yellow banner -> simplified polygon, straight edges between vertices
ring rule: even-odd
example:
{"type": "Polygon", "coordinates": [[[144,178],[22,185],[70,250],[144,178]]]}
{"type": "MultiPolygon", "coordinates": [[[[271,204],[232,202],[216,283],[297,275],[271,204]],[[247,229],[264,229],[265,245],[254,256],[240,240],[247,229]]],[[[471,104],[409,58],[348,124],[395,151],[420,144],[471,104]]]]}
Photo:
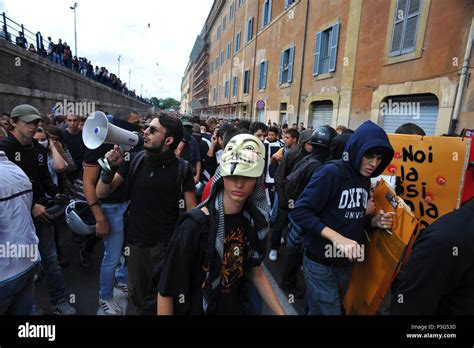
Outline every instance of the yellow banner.
{"type": "Polygon", "coordinates": [[[424,229],[440,217],[459,207],[463,186],[463,180],[467,166],[471,139],[465,138],[436,136],[432,137],[425,137],[414,135],[389,134],[389,139],[395,151],[394,158],[383,174],[400,177],[403,191],[400,195],[409,206],[416,217],[420,219],[420,230],[424,229]]]}
{"type": "Polygon", "coordinates": [[[364,262],[356,263],[353,268],[351,284],[344,300],[344,306],[347,315],[371,315],[376,314],[385,295],[390,287],[394,277],[398,270],[411,239],[418,225],[418,221],[401,198],[397,196],[386,182],[382,179],[377,185],[374,192],[374,199],[377,211],[382,210],[395,213],[393,226],[391,230],[376,230],[369,235],[370,243],[365,248],[364,262]]]}

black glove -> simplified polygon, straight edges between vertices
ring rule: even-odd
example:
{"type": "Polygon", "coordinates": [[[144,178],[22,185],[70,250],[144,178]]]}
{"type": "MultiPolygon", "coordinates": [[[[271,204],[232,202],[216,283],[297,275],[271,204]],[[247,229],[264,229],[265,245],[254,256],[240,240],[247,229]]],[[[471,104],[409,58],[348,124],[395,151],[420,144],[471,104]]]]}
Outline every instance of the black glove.
{"type": "Polygon", "coordinates": [[[110,184],[112,181],[114,176],[118,169],[118,166],[111,166],[111,170],[109,171],[102,169],[101,174],[101,179],[104,184],[110,184]]]}

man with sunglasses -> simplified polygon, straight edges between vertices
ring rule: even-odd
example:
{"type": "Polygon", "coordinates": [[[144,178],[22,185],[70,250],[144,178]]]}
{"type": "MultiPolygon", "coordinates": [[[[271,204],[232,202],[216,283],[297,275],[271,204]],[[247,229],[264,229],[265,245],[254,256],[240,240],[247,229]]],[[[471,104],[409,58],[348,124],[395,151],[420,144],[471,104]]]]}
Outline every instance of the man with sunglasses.
{"type": "Polygon", "coordinates": [[[58,195],[58,189],[51,179],[47,164],[47,150],[33,139],[41,119],[38,110],[33,106],[25,104],[16,106],[12,111],[11,116],[14,129],[0,144],[0,151],[4,151],[10,161],[18,165],[25,173],[32,183],[33,197],[33,203],[32,214],[35,221],[36,232],[39,239],[39,249],[47,287],[52,305],[54,314],[63,315],[75,315],[76,311],[66,300],[64,281],[58,259],[52,226],[49,221],[49,216],[44,205],[36,203],[47,195],[52,196],[58,195]]]}
{"type": "Polygon", "coordinates": [[[130,296],[137,309],[138,314],[142,314],[144,301],[148,291],[153,271],[162,258],[176,225],[180,211],[184,204],[188,211],[196,206],[195,189],[192,169],[188,162],[177,158],[174,151],[183,137],[183,125],[179,119],[163,113],[159,117],[152,120],[144,135],[144,151],[124,156],[118,145],[105,156],[113,168],[111,172],[103,171],[97,186],[96,192],[99,199],[107,197],[114,192],[116,188],[125,183],[126,198],[130,201],[129,226],[127,241],[129,246],[128,269],[130,296]],[[184,193],[184,203],[180,198],[184,193]]]}

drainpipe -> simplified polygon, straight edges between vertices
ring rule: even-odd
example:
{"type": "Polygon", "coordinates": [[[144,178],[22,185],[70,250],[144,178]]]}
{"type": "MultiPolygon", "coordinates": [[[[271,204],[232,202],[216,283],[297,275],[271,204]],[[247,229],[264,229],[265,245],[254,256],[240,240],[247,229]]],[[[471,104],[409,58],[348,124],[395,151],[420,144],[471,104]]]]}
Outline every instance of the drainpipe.
{"type": "Polygon", "coordinates": [[[306,49],[307,34],[308,24],[309,10],[310,2],[311,1],[307,0],[306,9],[305,27],[304,34],[302,53],[302,60],[300,77],[300,81],[298,95],[297,114],[297,118],[296,122],[298,126],[300,123],[300,119],[301,97],[302,87],[303,83],[304,73],[305,53],[306,49]]]}
{"type": "Polygon", "coordinates": [[[461,69],[460,81],[458,87],[453,114],[449,131],[449,134],[455,134],[459,117],[462,99],[463,97],[466,80],[472,48],[472,44],[474,39],[474,17],[471,22],[470,34],[468,38],[462,70],[461,69]]]}

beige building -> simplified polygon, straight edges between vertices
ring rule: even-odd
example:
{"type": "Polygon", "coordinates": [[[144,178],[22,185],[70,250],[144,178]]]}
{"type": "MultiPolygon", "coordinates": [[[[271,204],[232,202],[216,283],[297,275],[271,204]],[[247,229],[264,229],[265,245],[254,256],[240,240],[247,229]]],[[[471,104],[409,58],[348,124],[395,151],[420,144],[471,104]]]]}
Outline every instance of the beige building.
{"type": "Polygon", "coordinates": [[[190,104],[192,100],[192,93],[193,65],[191,61],[189,61],[182,80],[181,87],[181,94],[180,113],[183,114],[192,112],[191,106],[190,104]]]}
{"type": "Polygon", "coordinates": [[[474,94],[469,79],[472,65],[472,54],[474,1],[465,0],[216,0],[207,19],[201,35],[205,43],[201,58],[207,56],[207,106],[201,104],[194,112],[204,117],[211,115],[228,118],[236,117],[278,123],[303,123],[307,126],[344,124],[354,129],[369,118],[391,132],[406,121],[418,124],[429,134],[442,134],[474,127],[474,94]]]}

